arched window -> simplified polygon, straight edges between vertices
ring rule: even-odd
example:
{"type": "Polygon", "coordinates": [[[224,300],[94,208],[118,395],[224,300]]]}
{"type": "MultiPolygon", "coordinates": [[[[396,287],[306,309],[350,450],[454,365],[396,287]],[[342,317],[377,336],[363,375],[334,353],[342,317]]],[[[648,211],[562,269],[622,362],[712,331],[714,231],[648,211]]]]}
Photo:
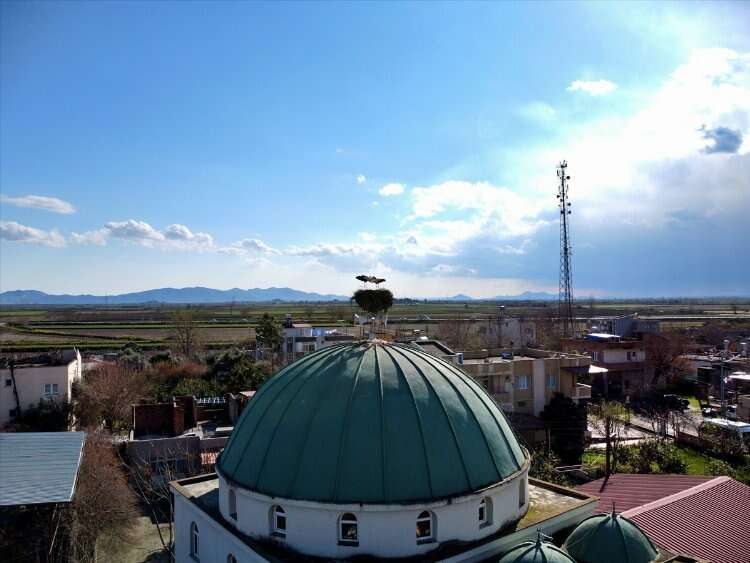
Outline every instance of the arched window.
{"type": "Polygon", "coordinates": [[[194,558],[198,558],[199,554],[199,532],[197,524],[195,522],[191,522],[190,529],[190,555],[194,558]]]}
{"type": "Polygon", "coordinates": [[[340,517],[339,524],[339,543],[347,545],[358,545],[358,525],[356,516],[351,513],[345,513],[340,517]]]}
{"type": "Polygon", "coordinates": [[[522,478],[519,482],[519,508],[523,507],[526,503],[526,481],[522,478]]]}
{"type": "Polygon", "coordinates": [[[428,511],[422,511],[419,515],[416,522],[416,535],[417,543],[426,543],[434,541],[433,518],[432,513],[428,511]]]}
{"type": "Polygon", "coordinates": [[[228,505],[230,517],[236,520],[237,518],[237,511],[236,494],[233,489],[229,489],[228,498],[228,505]]]}
{"type": "Polygon", "coordinates": [[[492,499],[488,497],[484,497],[480,502],[478,510],[478,519],[480,528],[491,524],[492,520],[492,499]]]}
{"type": "Polygon", "coordinates": [[[227,559],[227,563],[237,563],[237,561],[236,557],[232,554],[228,554],[227,559]]]}
{"type": "Polygon", "coordinates": [[[280,505],[274,505],[272,508],[271,521],[271,531],[273,535],[280,537],[285,537],[287,528],[287,519],[285,511],[280,505]]]}

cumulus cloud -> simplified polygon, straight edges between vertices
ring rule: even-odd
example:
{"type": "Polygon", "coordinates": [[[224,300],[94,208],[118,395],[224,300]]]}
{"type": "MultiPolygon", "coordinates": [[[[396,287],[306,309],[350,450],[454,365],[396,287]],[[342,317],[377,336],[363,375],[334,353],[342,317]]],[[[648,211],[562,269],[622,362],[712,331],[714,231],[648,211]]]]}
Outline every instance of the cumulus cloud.
{"type": "Polygon", "coordinates": [[[405,188],[403,184],[395,183],[390,183],[385,185],[379,190],[379,194],[384,197],[391,196],[399,195],[403,193],[405,188]]]}
{"type": "Polygon", "coordinates": [[[4,221],[0,220],[0,239],[16,242],[35,244],[39,244],[52,247],[61,247],[65,245],[65,238],[55,230],[49,231],[23,225],[13,221],[4,221]]]}
{"type": "Polygon", "coordinates": [[[703,132],[704,138],[710,141],[710,144],[703,149],[706,154],[721,153],[737,153],[742,144],[743,138],[741,131],[719,126],[712,129],[707,129],[703,128],[703,132]]]}
{"type": "Polygon", "coordinates": [[[254,254],[266,254],[270,255],[275,254],[279,254],[279,251],[257,238],[246,238],[231,244],[229,247],[220,248],[219,252],[227,254],[237,255],[254,254]]]}
{"type": "Polygon", "coordinates": [[[19,207],[42,210],[60,214],[71,214],[76,211],[74,206],[68,202],[54,197],[33,195],[29,195],[17,197],[9,197],[0,193],[0,202],[19,207]]]}
{"type": "Polygon", "coordinates": [[[618,86],[616,84],[608,80],[601,79],[601,80],[590,81],[576,80],[571,83],[567,88],[567,91],[573,92],[578,91],[582,91],[587,93],[592,96],[600,96],[608,94],[615,90],[618,86]]]}
{"type": "Polygon", "coordinates": [[[157,229],[145,222],[131,219],[126,221],[110,221],[102,228],[82,233],[75,232],[71,234],[71,240],[79,244],[93,244],[103,246],[111,239],[117,239],[152,248],[158,248],[170,250],[187,250],[204,251],[214,249],[214,242],[211,235],[203,232],[192,232],[186,225],[176,224],[171,225],[162,231],[157,229]]]}
{"type": "Polygon", "coordinates": [[[360,174],[356,176],[356,181],[358,184],[362,184],[366,182],[366,178],[365,175],[361,174],[360,174]]]}

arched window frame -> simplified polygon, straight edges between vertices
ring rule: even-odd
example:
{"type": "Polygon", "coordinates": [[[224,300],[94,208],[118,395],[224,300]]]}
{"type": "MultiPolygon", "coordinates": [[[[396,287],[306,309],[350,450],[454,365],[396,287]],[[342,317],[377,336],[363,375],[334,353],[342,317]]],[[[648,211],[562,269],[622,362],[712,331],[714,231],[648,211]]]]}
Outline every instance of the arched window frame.
{"type": "Polygon", "coordinates": [[[192,521],[190,525],[190,553],[191,557],[195,560],[199,560],[199,530],[197,525],[195,521],[192,521]]]}
{"type": "Polygon", "coordinates": [[[234,489],[230,488],[228,494],[228,510],[229,514],[232,519],[237,520],[237,504],[236,493],[234,489]]]}
{"type": "Polygon", "coordinates": [[[419,513],[416,520],[416,540],[418,544],[435,542],[436,533],[435,526],[436,524],[434,514],[430,511],[425,510],[419,513]]]}
{"type": "Polygon", "coordinates": [[[338,534],[338,540],[340,545],[356,546],[359,545],[358,534],[358,521],[356,516],[352,513],[344,513],[339,517],[338,534]]]}
{"type": "Polygon", "coordinates": [[[281,505],[273,505],[271,509],[271,535],[285,539],[287,531],[287,514],[281,505]]]}
{"type": "Polygon", "coordinates": [[[492,524],[492,519],[493,505],[491,497],[483,497],[480,502],[478,509],[478,515],[479,527],[482,528],[488,526],[492,524]]]}

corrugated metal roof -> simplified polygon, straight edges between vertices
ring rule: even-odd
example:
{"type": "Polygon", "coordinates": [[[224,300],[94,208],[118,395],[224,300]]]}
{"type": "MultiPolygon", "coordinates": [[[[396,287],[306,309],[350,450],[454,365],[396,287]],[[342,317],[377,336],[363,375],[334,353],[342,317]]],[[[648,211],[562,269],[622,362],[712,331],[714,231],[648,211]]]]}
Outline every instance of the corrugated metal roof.
{"type": "Polygon", "coordinates": [[[70,502],[73,496],[85,436],[84,432],[43,432],[41,433],[0,433],[0,506],[70,502]]]}
{"type": "Polygon", "coordinates": [[[629,510],[624,515],[639,525],[655,543],[673,551],[709,560],[713,563],[747,563],[750,559],[750,487],[727,477],[719,477],[710,481],[646,505],[629,510]]]}
{"type": "Polygon", "coordinates": [[[663,498],[713,479],[713,477],[688,475],[652,474],[613,474],[608,479],[602,478],[580,486],[575,489],[587,494],[601,497],[596,509],[597,512],[611,512],[614,501],[617,512],[621,512],[663,498]]]}
{"type": "Polygon", "coordinates": [[[457,367],[415,347],[372,342],[327,347],[287,366],[260,389],[244,411],[218,463],[219,471],[237,484],[270,496],[335,503],[357,502],[372,503],[414,502],[469,493],[499,482],[519,470],[527,459],[501,410],[481,386],[457,367]]]}

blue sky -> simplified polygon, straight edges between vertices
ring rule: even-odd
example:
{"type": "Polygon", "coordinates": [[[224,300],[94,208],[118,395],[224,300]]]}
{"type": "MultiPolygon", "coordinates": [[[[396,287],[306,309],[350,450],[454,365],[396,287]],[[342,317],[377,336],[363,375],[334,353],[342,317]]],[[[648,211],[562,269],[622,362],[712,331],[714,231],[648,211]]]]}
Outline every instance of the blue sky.
{"type": "Polygon", "coordinates": [[[114,293],[164,286],[263,287],[272,285],[346,294],[356,285],[352,275],[371,272],[386,277],[397,296],[442,296],[464,293],[477,297],[557,289],[558,241],[555,164],[568,159],[573,206],[574,290],[578,296],[750,295],[750,140],[750,9],[747,4],[484,3],[96,3],[2,2],[0,30],[0,289],[114,293]]]}

